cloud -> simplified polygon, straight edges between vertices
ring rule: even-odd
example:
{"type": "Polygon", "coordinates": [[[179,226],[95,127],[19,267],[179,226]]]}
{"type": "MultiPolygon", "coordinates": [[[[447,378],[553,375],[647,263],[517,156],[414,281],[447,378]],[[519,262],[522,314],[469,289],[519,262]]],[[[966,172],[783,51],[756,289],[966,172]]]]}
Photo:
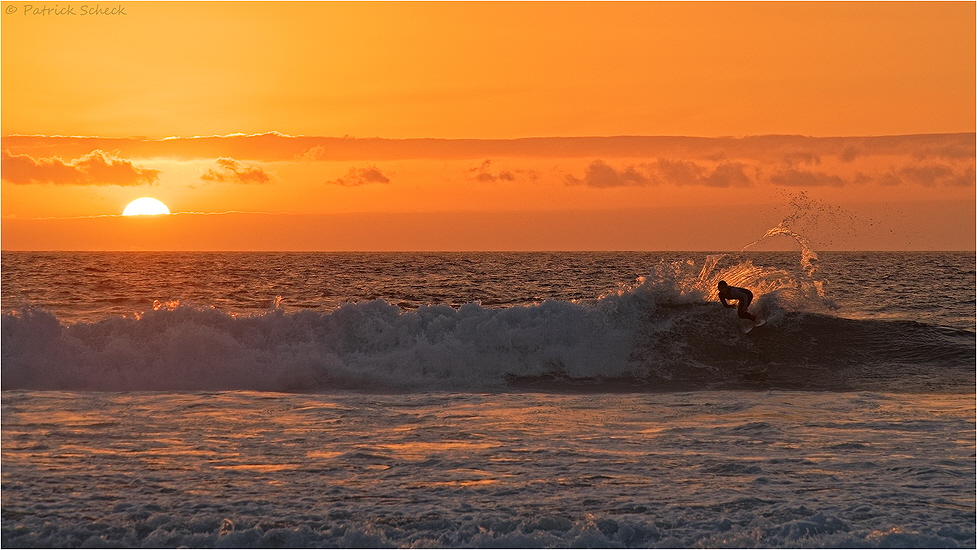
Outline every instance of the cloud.
{"type": "Polygon", "coordinates": [[[848,144],[841,152],[838,156],[841,161],[847,163],[852,162],[858,158],[862,154],[860,150],[854,146],[848,144]]]}
{"type": "Polygon", "coordinates": [[[351,168],[345,176],[332,180],[326,181],[326,183],[348,187],[360,186],[373,183],[377,183],[388,184],[390,180],[379,168],[372,166],[365,168],[351,168]]]}
{"type": "Polygon", "coordinates": [[[744,187],[751,185],[753,181],[746,173],[747,165],[737,162],[725,162],[720,164],[714,169],[712,173],[703,180],[702,184],[715,187],[733,187],[737,186],[744,187]]]}
{"type": "Polygon", "coordinates": [[[743,187],[751,185],[753,181],[746,173],[747,166],[742,163],[730,161],[722,162],[712,169],[691,161],[676,161],[660,159],[648,166],[662,182],[677,185],[695,185],[713,187],[731,187],[738,186],[743,187]]]}
{"type": "Polygon", "coordinates": [[[974,133],[864,137],[749,136],[740,138],[708,138],[653,136],[557,137],[507,139],[444,139],[422,138],[399,139],[310,136],[291,136],[273,132],[254,135],[234,135],[163,139],[9,135],[3,137],[3,147],[16,154],[59,155],[73,158],[96,149],[114,151],[126,158],[161,158],[197,160],[225,157],[260,162],[297,161],[373,162],[428,159],[462,160],[530,158],[625,159],[682,159],[713,165],[726,159],[767,166],[782,164],[788,168],[883,157],[909,157],[934,160],[969,161],[977,154],[974,133]]]}
{"type": "Polygon", "coordinates": [[[769,183],[792,187],[839,187],[847,185],[861,185],[876,182],[884,186],[915,185],[927,187],[943,186],[948,187],[963,187],[974,186],[977,179],[973,165],[965,165],[956,167],[946,164],[922,162],[909,164],[883,172],[867,173],[857,172],[852,176],[848,177],[823,171],[808,171],[793,169],[780,170],[769,177],[769,183]]]}
{"type": "Polygon", "coordinates": [[[317,161],[326,158],[326,149],[321,145],[316,145],[294,155],[294,159],[298,161],[311,162],[317,161]]]}
{"type": "Polygon", "coordinates": [[[538,177],[538,173],[532,170],[516,170],[502,169],[495,173],[490,170],[493,160],[485,160],[478,166],[469,170],[470,172],[474,173],[473,180],[482,183],[511,182],[516,181],[517,177],[521,175],[528,176],[529,179],[535,181],[538,177]]]}
{"type": "Polygon", "coordinates": [[[694,162],[690,161],[679,161],[667,160],[661,159],[654,164],[656,168],[667,182],[677,185],[696,185],[705,179],[705,169],[694,162]]]}
{"type": "Polygon", "coordinates": [[[646,176],[642,174],[632,165],[620,170],[612,167],[602,160],[598,159],[590,163],[586,169],[582,179],[571,175],[566,175],[566,182],[571,185],[585,185],[590,187],[603,188],[630,186],[642,186],[655,183],[646,176]]]}
{"type": "Polygon", "coordinates": [[[621,169],[617,169],[597,158],[586,169],[582,179],[571,175],[565,176],[568,185],[583,185],[598,188],[668,184],[681,186],[688,185],[697,185],[713,187],[747,186],[753,183],[751,178],[745,174],[746,165],[738,162],[723,162],[712,168],[690,161],[681,161],[661,159],[651,163],[631,165],[621,169]]]}
{"type": "Polygon", "coordinates": [[[806,171],[793,169],[779,171],[770,177],[770,181],[775,184],[793,187],[819,187],[832,186],[839,187],[845,185],[846,181],[838,175],[834,175],[823,172],[806,171]]]}
{"type": "Polygon", "coordinates": [[[5,149],[2,153],[2,179],[15,184],[99,185],[136,186],[158,182],[159,171],[155,170],[138,168],[130,161],[107,154],[100,150],[95,150],[67,163],[58,157],[36,158],[26,154],[16,155],[5,149]]]}
{"type": "Polygon", "coordinates": [[[897,178],[902,181],[919,185],[932,186],[939,184],[964,187],[975,184],[975,172],[974,167],[967,167],[961,172],[955,172],[950,166],[939,164],[925,164],[918,166],[906,166],[899,170],[897,178]]]}
{"type": "Polygon", "coordinates": [[[210,182],[222,182],[248,184],[263,184],[271,181],[271,177],[261,168],[254,166],[246,166],[239,162],[231,158],[220,157],[216,161],[217,167],[209,169],[201,176],[201,179],[210,182]]]}

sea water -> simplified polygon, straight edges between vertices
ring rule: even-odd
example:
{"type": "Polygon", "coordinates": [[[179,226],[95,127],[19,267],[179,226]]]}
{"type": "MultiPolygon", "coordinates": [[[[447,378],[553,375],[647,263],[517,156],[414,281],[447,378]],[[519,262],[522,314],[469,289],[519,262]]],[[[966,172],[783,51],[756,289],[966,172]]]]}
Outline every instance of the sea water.
{"type": "Polygon", "coordinates": [[[975,543],[974,253],[824,253],[802,252],[678,253],[2,253],[2,542],[4,547],[973,547],[975,543]],[[745,323],[716,301],[715,284],[720,279],[755,290],[753,309],[768,323],[744,335],[745,323]]]}

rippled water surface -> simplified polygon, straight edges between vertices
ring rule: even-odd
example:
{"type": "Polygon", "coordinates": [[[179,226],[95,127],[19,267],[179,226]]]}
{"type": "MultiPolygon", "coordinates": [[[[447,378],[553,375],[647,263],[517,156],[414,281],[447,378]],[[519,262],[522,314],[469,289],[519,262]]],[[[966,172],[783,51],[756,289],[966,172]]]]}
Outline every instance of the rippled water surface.
{"type": "Polygon", "coordinates": [[[609,546],[647,547],[738,546],[909,546],[972,547],[974,543],[974,406],[972,396],[786,392],[720,392],[568,395],[547,393],[366,395],[362,394],[300,395],[257,393],[134,394],[6,392],[3,401],[4,546],[65,546],[113,544],[150,547],[199,546],[609,546]]]}
{"type": "MultiPolygon", "coordinates": [[[[65,322],[94,321],[109,315],[129,315],[151,309],[154,302],[176,301],[238,313],[262,313],[273,307],[278,296],[288,312],[303,308],[329,312],[345,302],[381,299],[409,310],[432,304],[461,305],[476,301],[488,307],[528,305],[545,300],[591,300],[645,275],[659,262],[691,262],[697,270],[709,254],[696,252],[464,253],[230,253],[4,252],[2,256],[2,304],[5,311],[28,304],[50,310],[65,322]]],[[[946,325],[974,329],[975,254],[963,252],[828,252],[820,254],[817,277],[827,282],[827,296],[837,302],[839,315],[930,320],[946,325]]],[[[799,270],[797,252],[743,253],[727,255],[730,262],[749,260],[754,264],[775,267],[796,275],[799,270]]]]}
{"type": "Polygon", "coordinates": [[[459,253],[455,254],[9,253],[2,254],[2,546],[11,547],[975,547],[975,274],[973,253],[824,253],[817,258],[805,253],[459,253]],[[753,289],[758,297],[751,308],[768,322],[752,332],[714,297],[718,279],[753,289]]]}

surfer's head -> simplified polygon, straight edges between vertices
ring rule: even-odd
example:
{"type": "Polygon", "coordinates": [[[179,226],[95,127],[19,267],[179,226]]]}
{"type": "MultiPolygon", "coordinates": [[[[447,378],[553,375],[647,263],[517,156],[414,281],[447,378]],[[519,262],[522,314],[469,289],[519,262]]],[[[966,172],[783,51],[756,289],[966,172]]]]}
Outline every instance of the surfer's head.
{"type": "Polygon", "coordinates": [[[724,280],[720,280],[718,283],[718,288],[721,290],[729,286],[727,284],[724,280]]]}

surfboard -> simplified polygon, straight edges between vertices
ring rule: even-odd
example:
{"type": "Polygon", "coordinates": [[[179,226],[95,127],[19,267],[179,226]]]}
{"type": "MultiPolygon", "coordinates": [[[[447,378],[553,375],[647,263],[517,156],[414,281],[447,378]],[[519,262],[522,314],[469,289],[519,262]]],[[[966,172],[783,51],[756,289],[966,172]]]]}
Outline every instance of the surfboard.
{"type": "Polygon", "coordinates": [[[751,325],[744,329],[744,333],[748,333],[758,326],[761,326],[765,324],[765,319],[758,319],[758,320],[751,324],[751,325]]]}

